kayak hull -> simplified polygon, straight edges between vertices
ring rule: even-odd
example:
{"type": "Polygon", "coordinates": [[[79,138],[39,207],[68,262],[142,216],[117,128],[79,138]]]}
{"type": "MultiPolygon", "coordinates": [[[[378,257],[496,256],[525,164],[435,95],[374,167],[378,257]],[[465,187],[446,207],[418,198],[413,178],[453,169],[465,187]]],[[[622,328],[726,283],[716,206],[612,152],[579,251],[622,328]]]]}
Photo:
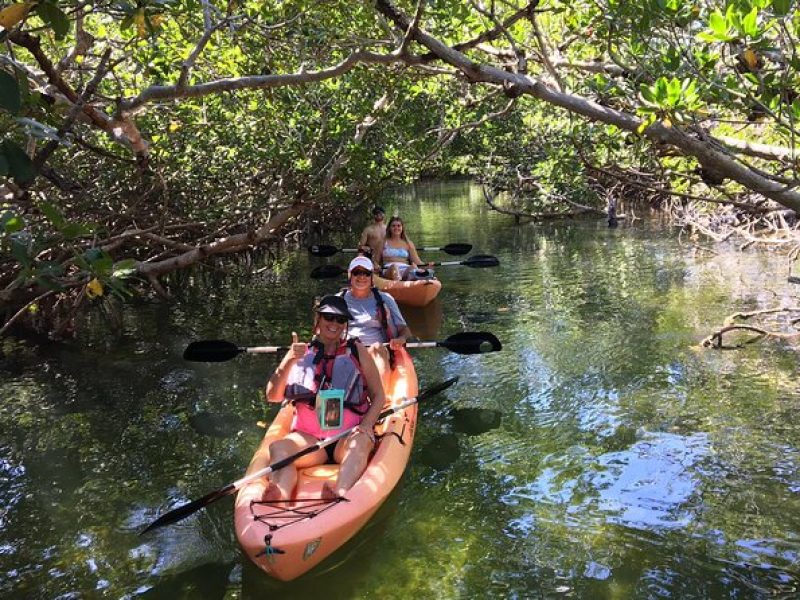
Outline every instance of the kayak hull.
{"type": "MultiPolygon", "coordinates": [[[[331,502],[319,500],[323,483],[336,481],[339,466],[330,464],[301,469],[298,473],[298,482],[292,501],[285,504],[261,503],[266,481],[262,478],[243,487],[237,494],[234,514],[235,530],[241,548],[254,563],[270,576],[283,581],[292,580],[307,572],[340,547],[362,528],[388,497],[401,478],[410,457],[416,426],[417,408],[416,403],[392,415],[377,427],[378,443],[361,478],[346,494],[345,501],[331,502]]],[[[396,352],[396,368],[390,373],[387,389],[387,407],[399,404],[404,398],[415,397],[418,392],[416,373],[408,353],[404,349],[396,352]]],[[[248,468],[248,474],[269,465],[269,445],[289,432],[294,410],[290,405],[279,410],[248,468]]]]}
{"type": "Polygon", "coordinates": [[[419,280],[411,281],[396,281],[382,278],[378,276],[373,277],[374,284],[379,290],[388,293],[400,304],[417,307],[422,307],[427,305],[435,299],[441,290],[442,284],[438,279],[419,280]]]}

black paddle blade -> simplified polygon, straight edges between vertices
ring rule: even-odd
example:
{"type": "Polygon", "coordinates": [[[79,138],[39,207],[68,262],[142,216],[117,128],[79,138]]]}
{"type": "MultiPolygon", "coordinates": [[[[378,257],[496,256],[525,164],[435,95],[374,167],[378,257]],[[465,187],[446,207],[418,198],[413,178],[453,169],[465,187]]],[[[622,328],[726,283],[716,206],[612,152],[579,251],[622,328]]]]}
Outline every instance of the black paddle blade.
{"type": "Polygon", "coordinates": [[[331,245],[321,244],[316,245],[312,245],[308,247],[309,253],[315,256],[322,257],[329,257],[334,255],[341,250],[331,245]]]}
{"type": "Polygon", "coordinates": [[[460,332],[449,337],[445,340],[436,344],[459,354],[476,354],[499,351],[502,349],[502,345],[498,338],[491,333],[487,332],[460,332]]]}
{"type": "Polygon", "coordinates": [[[148,525],[139,535],[163,526],[172,524],[181,520],[225,496],[232,494],[235,490],[234,484],[229,484],[198,499],[189,502],[178,507],[164,514],[148,525]]]}
{"type": "Polygon", "coordinates": [[[316,268],[311,271],[310,276],[313,279],[324,279],[337,277],[347,272],[345,269],[336,265],[323,265],[316,268]]]}
{"type": "Polygon", "coordinates": [[[184,351],[183,356],[184,360],[199,362],[222,362],[230,360],[245,350],[230,342],[222,340],[205,340],[190,343],[184,351]]]}
{"type": "Polygon", "coordinates": [[[474,255],[461,262],[462,265],[474,268],[483,268],[500,266],[499,260],[497,257],[490,255],[474,255]]]}
{"type": "Polygon", "coordinates": [[[468,253],[472,250],[472,244],[460,243],[450,243],[440,249],[447,254],[454,255],[464,255],[468,253]]]}
{"type": "Polygon", "coordinates": [[[450,387],[458,381],[459,377],[457,376],[436,384],[430,386],[418,394],[417,399],[418,402],[428,398],[441,392],[450,387]]]}

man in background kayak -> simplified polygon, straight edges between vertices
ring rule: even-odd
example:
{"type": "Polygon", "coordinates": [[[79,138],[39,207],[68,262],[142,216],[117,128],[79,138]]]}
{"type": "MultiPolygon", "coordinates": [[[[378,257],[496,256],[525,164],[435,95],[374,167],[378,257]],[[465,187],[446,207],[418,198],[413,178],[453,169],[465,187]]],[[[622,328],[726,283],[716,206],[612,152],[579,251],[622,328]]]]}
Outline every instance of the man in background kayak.
{"type": "Polygon", "coordinates": [[[365,256],[358,256],[350,262],[348,269],[349,288],[342,295],[353,318],[348,329],[349,337],[356,338],[367,347],[377,366],[385,383],[392,365],[390,351],[402,347],[412,334],[395,300],[389,294],[379,291],[373,287],[374,266],[371,260],[365,256]],[[383,345],[389,342],[389,350],[383,345]]]}
{"type": "Polygon", "coordinates": [[[380,206],[375,206],[372,212],[374,221],[365,227],[361,235],[359,243],[359,248],[374,260],[377,260],[383,247],[386,233],[385,214],[384,208],[380,206]]]}

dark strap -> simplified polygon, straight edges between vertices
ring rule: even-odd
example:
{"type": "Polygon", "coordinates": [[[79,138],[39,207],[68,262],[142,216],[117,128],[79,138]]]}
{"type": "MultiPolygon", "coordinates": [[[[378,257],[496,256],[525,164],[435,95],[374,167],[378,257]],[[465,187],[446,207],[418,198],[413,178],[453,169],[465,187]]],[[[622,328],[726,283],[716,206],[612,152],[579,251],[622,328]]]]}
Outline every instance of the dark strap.
{"type": "MultiPolygon", "coordinates": [[[[373,287],[372,291],[379,309],[379,315],[388,342],[392,339],[391,332],[389,327],[388,310],[382,297],[380,292],[377,287],[373,287]]],[[[395,355],[393,350],[389,346],[388,351],[390,368],[395,369],[395,355]]]]}

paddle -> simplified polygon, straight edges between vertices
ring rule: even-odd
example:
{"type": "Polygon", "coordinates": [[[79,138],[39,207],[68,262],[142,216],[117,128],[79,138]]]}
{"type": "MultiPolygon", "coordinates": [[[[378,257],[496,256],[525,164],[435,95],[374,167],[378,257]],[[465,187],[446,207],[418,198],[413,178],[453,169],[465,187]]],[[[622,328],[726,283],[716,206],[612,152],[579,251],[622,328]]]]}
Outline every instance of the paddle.
{"type": "MultiPolygon", "coordinates": [[[[151,523],[142,531],[140,535],[157,528],[177,522],[218,500],[233,493],[248,483],[265,476],[290,464],[299,458],[320,449],[335,443],[350,434],[357,427],[353,427],[331,437],[320,441],[296,453],[213,491],[200,498],[182,505],[164,514],[151,523]]],[[[416,397],[403,400],[400,404],[383,411],[379,417],[380,421],[395,413],[443,391],[454,384],[458,380],[457,376],[427,388],[416,397]]]]}
{"type": "Polygon", "coordinates": [[[248,347],[240,347],[230,342],[223,340],[203,340],[201,341],[191,342],[184,351],[183,356],[184,360],[199,362],[222,362],[230,360],[242,353],[255,354],[265,354],[283,352],[288,350],[289,346],[270,346],[248,347]]]}
{"type": "MultiPolygon", "coordinates": [[[[190,343],[184,351],[183,358],[190,361],[201,362],[222,362],[230,360],[243,353],[254,354],[276,353],[289,350],[287,346],[240,347],[233,343],[223,340],[203,340],[190,343]]],[[[440,341],[407,342],[406,348],[415,348],[443,347],[460,354],[475,354],[502,350],[502,343],[490,332],[460,332],[440,341]]]]}
{"type": "MultiPolygon", "coordinates": [[[[431,266],[443,266],[460,265],[475,268],[479,268],[494,267],[499,265],[499,261],[496,256],[486,255],[475,255],[461,261],[452,261],[432,263],[431,266]]],[[[317,267],[311,271],[310,276],[313,279],[323,279],[336,277],[347,273],[347,269],[336,265],[327,264],[317,267]]]]}
{"type": "MultiPolygon", "coordinates": [[[[329,257],[334,255],[339,252],[348,253],[359,253],[361,250],[357,248],[338,248],[332,245],[320,244],[308,246],[308,250],[312,255],[320,257],[329,257]]],[[[425,247],[417,249],[423,251],[441,251],[451,255],[464,255],[468,253],[472,250],[472,245],[464,243],[451,243],[441,247],[425,247]]]]}

